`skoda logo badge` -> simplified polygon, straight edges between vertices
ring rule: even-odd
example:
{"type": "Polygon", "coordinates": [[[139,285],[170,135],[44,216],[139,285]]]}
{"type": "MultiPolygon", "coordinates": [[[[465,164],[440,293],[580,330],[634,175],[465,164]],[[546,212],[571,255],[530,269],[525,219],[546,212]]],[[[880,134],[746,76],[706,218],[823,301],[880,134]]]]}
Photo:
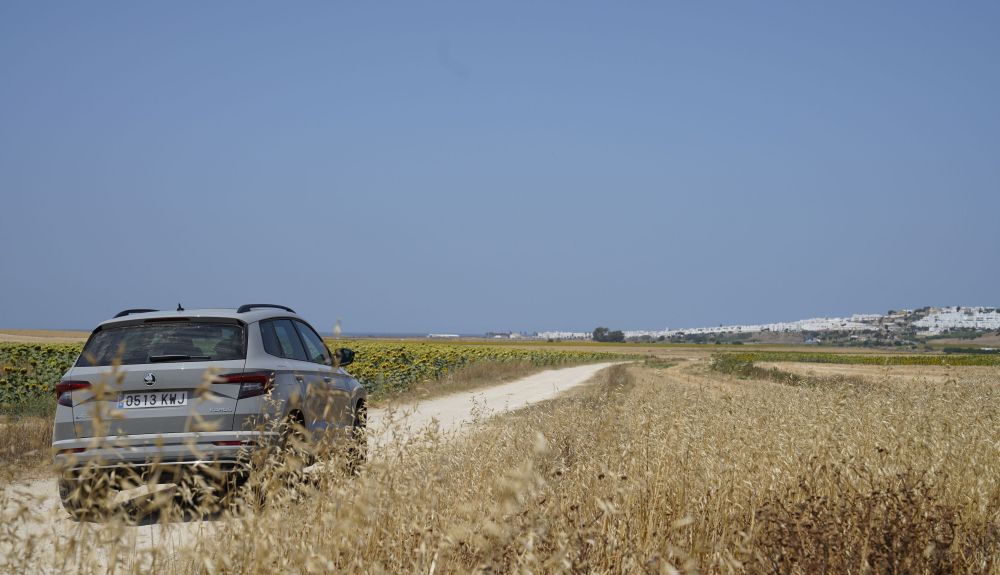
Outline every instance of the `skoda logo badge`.
{"type": "Polygon", "coordinates": [[[145,384],[151,386],[155,383],[156,379],[153,373],[150,372],[145,375],[144,380],[145,384]]]}

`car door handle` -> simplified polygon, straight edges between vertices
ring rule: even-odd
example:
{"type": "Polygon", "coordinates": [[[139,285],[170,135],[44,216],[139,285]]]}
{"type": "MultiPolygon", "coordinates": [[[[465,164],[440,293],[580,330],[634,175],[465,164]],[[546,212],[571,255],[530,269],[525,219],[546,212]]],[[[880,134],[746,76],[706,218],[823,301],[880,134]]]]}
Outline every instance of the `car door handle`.
{"type": "Polygon", "coordinates": [[[296,375],[298,376],[295,376],[296,381],[300,383],[304,383],[304,377],[302,376],[296,375]]]}
{"type": "Polygon", "coordinates": [[[324,382],[329,383],[333,380],[333,378],[329,376],[324,376],[323,379],[324,382]]]}

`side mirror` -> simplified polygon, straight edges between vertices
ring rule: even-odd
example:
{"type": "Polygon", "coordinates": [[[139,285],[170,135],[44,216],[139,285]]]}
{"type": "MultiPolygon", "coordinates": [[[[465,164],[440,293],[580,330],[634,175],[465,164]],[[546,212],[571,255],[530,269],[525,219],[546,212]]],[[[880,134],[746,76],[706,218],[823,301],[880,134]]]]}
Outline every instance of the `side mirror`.
{"type": "Polygon", "coordinates": [[[355,352],[348,348],[339,348],[334,351],[334,357],[335,365],[340,366],[346,366],[354,361],[355,352]]]}

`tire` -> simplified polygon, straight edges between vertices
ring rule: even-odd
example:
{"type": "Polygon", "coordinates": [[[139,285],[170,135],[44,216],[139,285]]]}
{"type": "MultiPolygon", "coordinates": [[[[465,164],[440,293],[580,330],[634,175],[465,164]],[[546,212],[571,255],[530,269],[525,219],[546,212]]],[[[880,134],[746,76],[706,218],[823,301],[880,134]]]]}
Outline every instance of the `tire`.
{"type": "Polygon", "coordinates": [[[179,490],[177,502],[184,512],[192,515],[205,517],[220,513],[232,506],[242,486],[242,477],[235,473],[226,473],[219,477],[193,474],[182,479],[177,485],[179,490]]]}
{"type": "Polygon", "coordinates": [[[281,425],[279,444],[279,455],[288,470],[298,472],[316,462],[315,454],[310,447],[310,443],[304,428],[305,425],[301,415],[297,413],[291,413],[281,425]]]}
{"type": "Polygon", "coordinates": [[[76,477],[60,477],[58,481],[58,489],[61,502],[64,508],[75,521],[98,521],[107,513],[111,497],[111,491],[100,478],[94,479],[80,479],[76,477]]]}
{"type": "Polygon", "coordinates": [[[367,423],[367,407],[363,402],[359,402],[355,409],[355,415],[353,425],[351,431],[350,443],[347,451],[347,471],[352,475],[357,475],[362,465],[367,462],[368,450],[367,423]]]}

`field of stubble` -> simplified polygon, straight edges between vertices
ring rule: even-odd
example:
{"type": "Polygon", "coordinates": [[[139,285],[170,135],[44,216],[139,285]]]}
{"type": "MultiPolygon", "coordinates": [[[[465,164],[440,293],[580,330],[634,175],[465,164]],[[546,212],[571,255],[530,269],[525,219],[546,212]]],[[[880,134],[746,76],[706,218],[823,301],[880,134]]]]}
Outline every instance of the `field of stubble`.
{"type": "Polygon", "coordinates": [[[116,518],[105,524],[82,523],[70,536],[46,539],[43,532],[26,541],[16,525],[29,510],[1,502],[4,515],[0,530],[0,571],[232,572],[487,573],[528,572],[667,573],[682,572],[737,573],[1000,572],[995,560],[1000,556],[1000,370],[953,368],[943,377],[897,377],[892,368],[851,369],[850,378],[818,373],[806,384],[791,385],[736,377],[711,371],[706,360],[698,359],[672,367],[638,364],[606,370],[589,386],[552,401],[488,420],[460,438],[442,440],[431,431],[383,451],[355,478],[331,470],[273,497],[261,508],[207,522],[197,537],[170,539],[168,526],[162,545],[132,546],[137,529],[116,518]]]}

